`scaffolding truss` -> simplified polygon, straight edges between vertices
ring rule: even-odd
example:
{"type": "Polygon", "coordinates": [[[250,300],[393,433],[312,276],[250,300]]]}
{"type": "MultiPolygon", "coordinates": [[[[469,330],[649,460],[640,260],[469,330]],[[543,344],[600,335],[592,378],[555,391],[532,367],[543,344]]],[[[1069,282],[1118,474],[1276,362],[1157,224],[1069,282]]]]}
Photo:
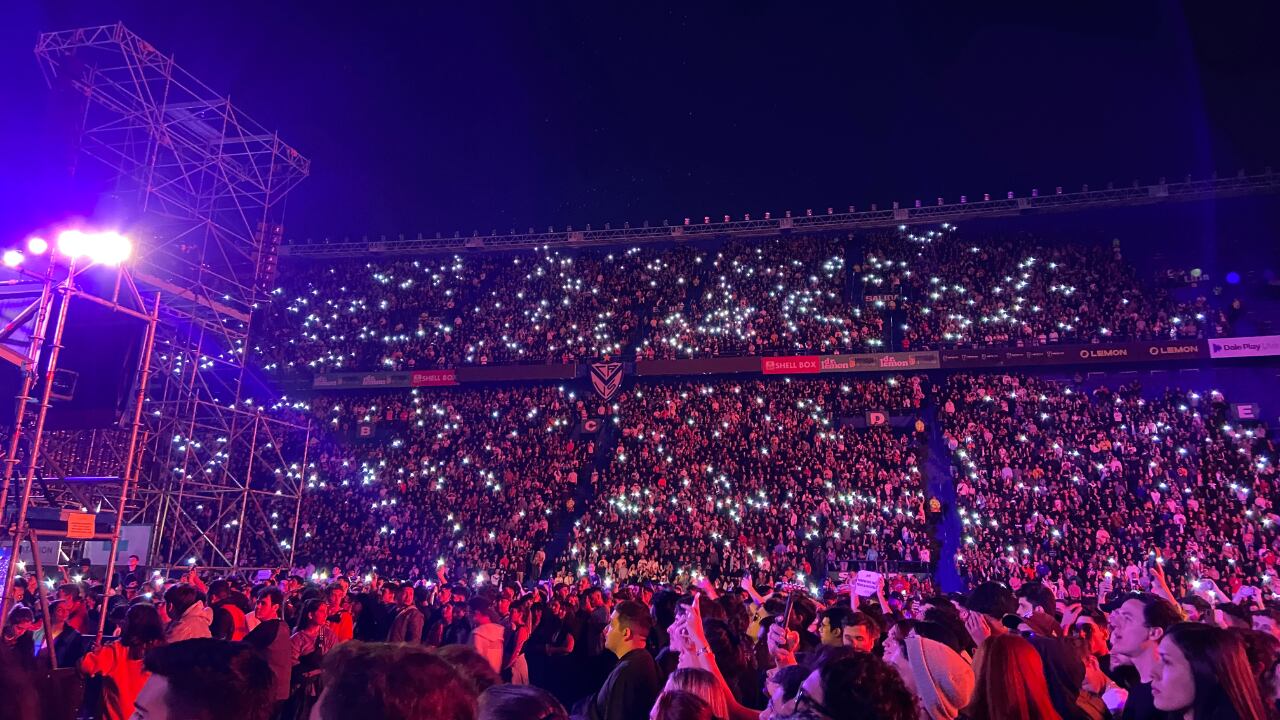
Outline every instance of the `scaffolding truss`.
{"type": "MultiPolygon", "coordinates": [[[[145,443],[136,483],[125,509],[125,522],[153,523],[151,564],[195,564],[212,567],[278,567],[291,564],[306,467],[309,424],[304,415],[279,406],[266,407],[248,391],[247,346],[254,310],[268,301],[283,231],[283,199],[310,171],[309,160],[122,24],[41,34],[34,52],[49,84],[84,99],[80,151],[103,164],[115,176],[117,193],[130,200],[136,213],[127,224],[136,248],[130,271],[140,289],[160,293],[160,313],[145,400],[145,443]]],[[[89,445],[70,439],[58,454],[87,462],[117,446],[109,431],[100,431],[89,445]]]]}

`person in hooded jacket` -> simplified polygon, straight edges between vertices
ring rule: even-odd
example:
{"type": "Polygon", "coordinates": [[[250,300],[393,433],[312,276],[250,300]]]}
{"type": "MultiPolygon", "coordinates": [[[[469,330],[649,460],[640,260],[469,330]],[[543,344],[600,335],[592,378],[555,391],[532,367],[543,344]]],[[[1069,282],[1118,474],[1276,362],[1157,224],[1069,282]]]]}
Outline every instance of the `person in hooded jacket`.
{"type": "Polygon", "coordinates": [[[167,643],[174,643],[189,639],[211,637],[210,627],[213,619],[213,610],[204,603],[199,592],[192,584],[180,583],[165,591],[166,613],[171,620],[166,628],[165,634],[167,643]]]}
{"type": "Polygon", "coordinates": [[[919,716],[921,720],[955,720],[971,700],[975,685],[975,676],[969,658],[957,651],[954,638],[948,638],[946,628],[931,622],[903,622],[891,629],[885,643],[884,660],[897,670],[906,685],[919,700],[919,716]]]}

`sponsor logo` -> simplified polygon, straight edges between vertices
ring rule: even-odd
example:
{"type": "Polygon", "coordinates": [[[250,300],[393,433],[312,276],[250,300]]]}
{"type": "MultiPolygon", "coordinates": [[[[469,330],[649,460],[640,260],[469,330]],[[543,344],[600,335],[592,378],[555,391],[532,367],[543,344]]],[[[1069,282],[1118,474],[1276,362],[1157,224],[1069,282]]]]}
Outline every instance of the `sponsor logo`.
{"type": "Polygon", "coordinates": [[[1237,338],[1214,340],[1210,342],[1210,355],[1215,358],[1254,357],[1280,355],[1280,336],[1274,335],[1270,336],[1253,336],[1237,338]]]}
{"type": "Polygon", "coordinates": [[[451,369],[444,370],[422,371],[414,371],[411,375],[411,385],[415,387],[424,386],[447,385],[453,385],[457,384],[457,379],[455,370],[451,369]]]}
{"type": "Polygon", "coordinates": [[[1128,348],[1102,348],[1100,349],[1084,349],[1080,350],[1079,354],[1082,359],[1126,357],[1130,354],[1128,348]]]}
{"type": "Polygon", "coordinates": [[[762,358],[762,372],[766,374],[812,373],[820,373],[821,365],[819,358],[815,356],[794,356],[790,357],[768,357],[762,358]]]}
{"type": "Polygon", "coordinates": [[[392,384],[393,380],[391,376],[387,375],[363,375],[360,379],[360,385],[366,387],[388,386],[392,384]]]}
{"type": "Polygon", "coordinates": [[[908,356],[904,358],[894,355],[886,355],[879,358],[878,364],[882,368],[907,368],[916,366],[918,362],[916,356],[908,356]]]}
{"type": "Polygon", "coordinates": [[[1166,355],[1175,355],[1196,354],[1199,350],[1198,345],[1179,345],[1175,346],[1153,346],[1149,349],[1149,353],[1153,356],[1166,355]]]}

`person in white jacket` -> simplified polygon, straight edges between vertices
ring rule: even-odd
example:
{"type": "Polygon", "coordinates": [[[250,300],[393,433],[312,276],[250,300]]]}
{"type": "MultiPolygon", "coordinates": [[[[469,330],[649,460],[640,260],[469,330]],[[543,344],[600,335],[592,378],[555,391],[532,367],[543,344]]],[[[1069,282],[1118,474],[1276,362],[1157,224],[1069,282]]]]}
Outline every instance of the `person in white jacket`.
{"type": "Polygon", "coordinates": [[[504,627],[496,622],[495,612],[489,601],[483,598],[473,598],[469,603],[473,625],[469,645],[490,664],[496,673],[501,673],[504,653],[504,627]]]}
{"type": "Polygon", "coordinates": [[[195,638],[211,638],[210,626],[213,618],[213,610],[200,600],[199,592],[192,584],[181,583],[168,589],[165,593],[166,613],[170,621],[165,631],[166,641],[172,643],[195,638]]]}

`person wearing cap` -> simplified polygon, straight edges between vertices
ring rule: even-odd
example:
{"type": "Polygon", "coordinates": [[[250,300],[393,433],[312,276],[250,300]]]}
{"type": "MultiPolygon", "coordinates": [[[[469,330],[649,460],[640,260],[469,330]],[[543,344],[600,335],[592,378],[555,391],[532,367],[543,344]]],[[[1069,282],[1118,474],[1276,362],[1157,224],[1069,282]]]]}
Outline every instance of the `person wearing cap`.
{"type": "Polygon", "coordinates": [[[964,602],[964,612],[962,616],[966,627],[976,646],[973,665],[979,666],[985,640],[994,635],[1006,634],[1010,631],[1003,621],[1005,616],[1014,614],[1018,607],[1018,601],[1008,586],[1000,582],[988,581],[979,584],[970,592],[964,602]]]}
{"type": "Polygon", "coordinates": [[[1132,664],[1139,673],[1139,683],[1132,687],[1121,720],[1149,720],[1165,717],[1154,705],[1151,684],[1160,667],[1158,646],[1168,628],[1183,620],[1181,612],[1173,603],[1153,593],[1143,592],[1121,598],[1111,613],[1110,620],[1112,630],[1110,639],[1113,665],[1132,664]]]}

